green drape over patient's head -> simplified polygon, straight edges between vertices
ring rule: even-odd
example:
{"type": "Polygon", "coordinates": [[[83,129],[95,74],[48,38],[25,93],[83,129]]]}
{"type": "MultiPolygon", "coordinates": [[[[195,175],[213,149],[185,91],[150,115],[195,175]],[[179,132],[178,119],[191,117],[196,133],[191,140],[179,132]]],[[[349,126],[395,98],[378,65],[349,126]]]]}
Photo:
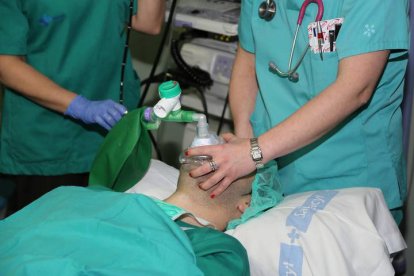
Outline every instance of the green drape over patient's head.
{"type": "Polygon", "coordinates": [[[140,108],[129,112],[109,132],[100,148],[92,166],[89,178],[89,186],[104,186],[116,191],[123,192],[127,190],[137,183],[145,174],[149,168],[152,152],[152,146],[148,132],[145,127],[142,119],[144,108],[140,108]]]}
{"type": "Polygon", "coordinates": [[[281,190],[281,185],[279,179],[278,171],[276,162],[272,161],[267,163],[264,168],[258,170],[252,184],[252,193],[250,206],[244,212],[240,219],[236,219],[229,222],[227,229],[232,229],[240,224],[245,222],[250,219],[257,216],[262,213],[268,209],[273,207],[282,201],[283,197],[281,190]]]}

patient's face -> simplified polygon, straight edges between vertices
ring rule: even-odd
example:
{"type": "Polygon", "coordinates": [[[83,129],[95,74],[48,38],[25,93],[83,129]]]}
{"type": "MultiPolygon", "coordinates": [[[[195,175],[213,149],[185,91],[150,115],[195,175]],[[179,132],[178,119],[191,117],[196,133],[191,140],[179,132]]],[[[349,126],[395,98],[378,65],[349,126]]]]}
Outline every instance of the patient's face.
{"type": "MultiPolygon", "coordinates": [[[[252,184],[254,179],[255,173],[250,174],[250,175],[240,178],[232,183],[224,192],[214,198],[213,201],[217,205],[225,206],[232,209],[236,208],[237,204],[243,203],[243,205],[248,206],[250,205],[252,188],[252,184]]],[[[188,183],[181,186],[184,187],[190,187],[199,189],[205,197],[207,202],[211,202],[210,195],[214,190],[220,183],[205,191],[197,186],[204,181],[209,177],[212,172],[197,178],[192,178],[187,174],[198,165],[191,164],[182,164],[180,172],[180,179],[179,181],[181,184],[188,183]]],[[[231,216],[233,217],[241,216],[241,212],[237,212],[231,216]]],[[[192,193],[196,192],[193,189],[192,193]]]]}
{"type": "Polygon", "coordinates": [[[217,196],[217,199],[224,202],[227,201],[234,202],[233,206],[236,206],[233,209],[230,204],[229,208],[234,211],[230,213],[230,220],[240,218],[246,209],[250,206],[252,189],[252,185],[254,177],[253,175],[249,175],[239,179],[233,182],[221,195],[217,196]]]}
{"type": "Polygon", "coordinates": [[[182,164],[180,170],[179,180],[178,182],[177,191],[182,194],[190,195],[190,198],[195,202],[194,205],[201,206],[207,210],[210,215],[204,218],[214,223],[219,230],[224,230],[229,221],[239,218],[250,205],[251,200],[252,186],[255,174],[248,175],[233,182],[224,192],[212,199],[210,196],[212,192],[217,186],[215,186],[206,191],[201,189],[198,184],[204,181],[210,174],[195,178],[189,177],[189,173],[195,166],[191,164],[182,164]]]}

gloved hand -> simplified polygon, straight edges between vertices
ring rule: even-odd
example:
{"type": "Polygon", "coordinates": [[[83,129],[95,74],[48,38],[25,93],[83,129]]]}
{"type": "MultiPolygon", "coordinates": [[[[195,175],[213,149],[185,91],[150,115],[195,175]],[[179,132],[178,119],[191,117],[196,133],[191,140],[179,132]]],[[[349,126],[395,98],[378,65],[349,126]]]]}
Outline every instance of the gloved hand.
{"type": "Polygon", "coordinates": [[[121,119],[123,115],[127,113],[127,109],[122,105],[110,100],[95,101],[91,101],[79,95],[70,103],[70,104],[64,114],[80,120],[87,124],[96,123],[108,130],[109,130],[121,119]]]}

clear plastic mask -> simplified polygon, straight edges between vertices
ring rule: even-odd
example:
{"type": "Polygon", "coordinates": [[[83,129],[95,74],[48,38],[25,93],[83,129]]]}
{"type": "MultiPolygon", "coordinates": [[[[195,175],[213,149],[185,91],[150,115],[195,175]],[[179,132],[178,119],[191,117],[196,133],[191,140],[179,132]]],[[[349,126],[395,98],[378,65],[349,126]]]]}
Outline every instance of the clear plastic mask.
{"type": "Polygon", "coordinates": [[[212,160],[212,156],[208,155],[189,156],[188,157],[181,153],[179,157],[179,160],[180,164],[190,164],[196,166],[200,166],[207,162],[211,161],[212,160]]]}

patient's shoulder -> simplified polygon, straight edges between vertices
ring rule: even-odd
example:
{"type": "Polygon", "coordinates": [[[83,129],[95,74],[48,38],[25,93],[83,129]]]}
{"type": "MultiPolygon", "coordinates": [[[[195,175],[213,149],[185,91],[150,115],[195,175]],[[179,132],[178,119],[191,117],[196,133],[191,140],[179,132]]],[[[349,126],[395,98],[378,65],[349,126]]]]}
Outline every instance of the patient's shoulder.
{"type": "Polygon", "coordinates": [[[190,241],[197,259],[197,266],[203,271],[205,275],[249,275],[249,265],[247,253],[242,244],[235,238],[223,232],[207,227],[190,227],[192,228],[183,229],[190,241]]]}

